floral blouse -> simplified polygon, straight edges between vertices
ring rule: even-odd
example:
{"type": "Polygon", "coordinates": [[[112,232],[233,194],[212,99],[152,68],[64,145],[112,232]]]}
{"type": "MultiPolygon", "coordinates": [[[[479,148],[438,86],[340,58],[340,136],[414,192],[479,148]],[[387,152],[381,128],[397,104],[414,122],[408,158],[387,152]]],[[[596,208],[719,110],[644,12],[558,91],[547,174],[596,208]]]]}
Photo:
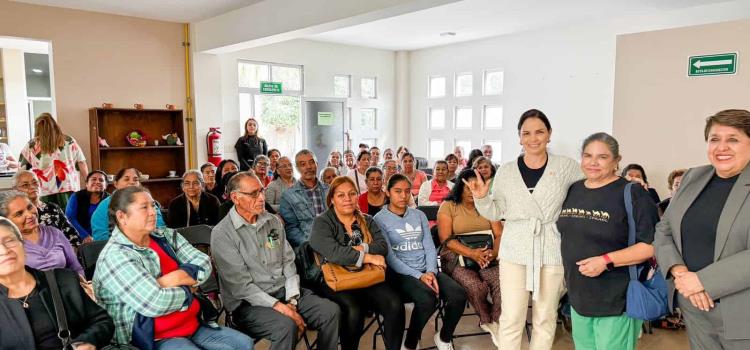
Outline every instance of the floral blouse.
{"type": "Polygon", "coordinates": [[[41,145],[36,138],[32,138],[22,151],[19,159],[21,167],[33,171],[39,179],[41,186],[41,196],[45,196],[59,193],[70,192],[75,192],[80,190],[80,176],[77,167],[77,162],[87,161],[84,154],[77,142],[71,136],[65,135],[65,141],[63,146],[51,154],[42,154],[41,145]]]}
{"type": "Polygon", "coordinates": [[[73,247],[78,247],[81,243],[77,230],[71,225],[62,209],[57,204],[51,203],[40,202],[40,204],[37,208],[40,225],[52,226],[60,230],[65,236],[73,247]]]}

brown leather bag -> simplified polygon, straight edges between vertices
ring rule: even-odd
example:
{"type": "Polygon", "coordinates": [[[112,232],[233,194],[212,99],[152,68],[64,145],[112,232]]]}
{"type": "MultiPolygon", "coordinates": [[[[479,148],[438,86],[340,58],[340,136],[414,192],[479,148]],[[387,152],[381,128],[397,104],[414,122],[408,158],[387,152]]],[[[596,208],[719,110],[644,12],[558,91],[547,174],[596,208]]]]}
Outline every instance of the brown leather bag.
{"type": "MultiPolygon", "coordinates": [[[[317,251],[315,255],[316,263],[320,266],[325,283],[334,291],[341,291],[365,288],[381,283],[385,281],[385,270],[383,267],[370,264],[364,264],[359,268],[343,266],[323,260],[322,263],[317,251]]],[[[366,224],[363,219],[358,218],[363,235],[363,241],[368,244],[372,242],[372,237],[366,224]]]]}

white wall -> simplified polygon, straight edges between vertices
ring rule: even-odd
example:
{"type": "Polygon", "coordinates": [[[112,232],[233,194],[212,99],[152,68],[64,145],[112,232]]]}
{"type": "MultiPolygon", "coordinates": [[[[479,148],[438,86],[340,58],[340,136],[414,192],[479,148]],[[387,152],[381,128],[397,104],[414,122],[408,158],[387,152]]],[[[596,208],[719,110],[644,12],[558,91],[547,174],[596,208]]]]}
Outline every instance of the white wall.
{"type": "Polygon", "coordinates": [[[31,137],[28,113],[27,96],[24,59],[24,51],[17,49],[2,48],[2,64],[3,78],[6,108],[7,124],[8,136],[8,144],[12,152],[17,159],[20,152],[31,137]]]}
{"type": "Polygon", "coordinates": [[[238,86],[237,61],[243,59],[279,63],[302,65],[304,70],[304,97],[333,97],[333,75],[342,74],[352,75],[352,96],[346,104],[352,108],[354,116],[352,137],[354,142],[358,142],[361,138],[377,138],[379,146],[395,144],[394,112],[395,98],[395,53],[391,51],[357,47],[305,40],[294,40],[287,42],[225,54],[217,55],[194,53],[193,58],[197,138],[198,165],[206,161],[206,148],[205,137],[210,127],[221,126],[224,143],[224,157],[236,158],[233,146],[241,131],[238,101],[238,86]],[[364,131],[358,129],[358,108],[377,108],[378,130],[364,131]],[[378,84],[377,99],[360,99],[360,77],[377,77],[378,84]]]}
{"type": "Polygon", "coordinates": [[[475,147],[485,138],[503,140],[502,161],[510,161],[520,152],[516,128],[518,117],[528,108],[538,108],[545,112],[551,120],[553,129],[551,151],[577,158],[579,145],[585,137],[594,132],[603,131],[611,133],[613,122],[616,38],[620,34],[723,21],[748,17],[750,13],[750,2],[736,1],[715,5],[696,7],[683,10],[658,13],[653,15],[621,18],[576,24],[440,47],[414,51],[410,54],[411,101],[408,144],[413,152],[426,156],[429,137],[446,138],[446,153],[453,147],[453,138],[471,138],[475,147]],[[475,97],[441,101],[427,99],[427,80],[429,75],[444,75],[448,77],[448,96],[452,94],[452,78],[455,73],[470,71],[474,73],[474,91],[481,91],[481,76],[484,69],[504,69],[504,95],[495,98],[475,97]],[[481,113],[477,113],[482,103],[499,103],[504,106],[503,130],[488,132],[473,130],[432,132],[428,130],[428,107],[445,105],[448,120],[452,120],[453,113],[449,111],[456,105],[470,104],[474,106],[474,125],[479,125],[481,113]]]}

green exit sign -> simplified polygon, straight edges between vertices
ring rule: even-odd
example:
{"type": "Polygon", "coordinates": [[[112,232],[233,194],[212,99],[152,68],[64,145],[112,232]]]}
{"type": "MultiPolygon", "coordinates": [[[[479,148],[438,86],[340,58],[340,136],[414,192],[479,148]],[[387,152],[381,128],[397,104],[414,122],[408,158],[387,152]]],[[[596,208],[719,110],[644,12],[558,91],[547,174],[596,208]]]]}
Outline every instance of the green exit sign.
{"type": "Polygon", "coordinates": [[[688,76],[694,76],[718,75],[727,74],[735,74],[737,66],[737,53],[727,53],[725,54],[703,55],[689,57],[689,65],[688,76]]]}
{"type": "Polygon", "coordinates": [[[278,82],[267,82],[261,81],[260,84],[260,92],[266,94],[281,94],[282,92],[282,83],[278,82]]]}

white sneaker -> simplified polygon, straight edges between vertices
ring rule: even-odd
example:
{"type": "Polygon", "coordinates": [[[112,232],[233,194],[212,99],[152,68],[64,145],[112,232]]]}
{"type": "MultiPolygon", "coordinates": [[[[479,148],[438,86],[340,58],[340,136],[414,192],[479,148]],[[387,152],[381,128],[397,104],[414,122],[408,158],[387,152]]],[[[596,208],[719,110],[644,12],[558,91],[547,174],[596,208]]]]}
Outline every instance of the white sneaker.
{"type": "Polygon", "coordinates": [[[435,345],[437,349],[438,350],[454,350],[453,346],[451,342],[443,342],[440,338],[439,332],[438,332],[433,337],[435,345]]]}

